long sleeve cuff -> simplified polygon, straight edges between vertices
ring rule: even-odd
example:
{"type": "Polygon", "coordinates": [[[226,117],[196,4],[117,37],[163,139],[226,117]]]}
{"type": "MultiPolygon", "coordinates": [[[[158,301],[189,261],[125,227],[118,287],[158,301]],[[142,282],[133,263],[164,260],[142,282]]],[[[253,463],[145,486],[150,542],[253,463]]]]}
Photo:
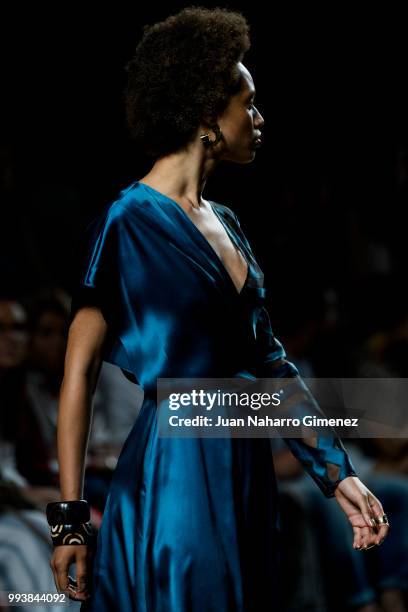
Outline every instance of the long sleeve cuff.
{"type": "Polygon", "coordinates": [[[284,438],[285,442],[289,447],[294,456],[298,459],[306,471],[313,479],[326,497],[330,498],[335,496],[335,490],[338,484],[345,478],[351,476],[357,476],[354,466],[340,438],[336,437],[328,437],[322,436],[316,438],[317,447],[313,447],[302,438],[284,438]]]}

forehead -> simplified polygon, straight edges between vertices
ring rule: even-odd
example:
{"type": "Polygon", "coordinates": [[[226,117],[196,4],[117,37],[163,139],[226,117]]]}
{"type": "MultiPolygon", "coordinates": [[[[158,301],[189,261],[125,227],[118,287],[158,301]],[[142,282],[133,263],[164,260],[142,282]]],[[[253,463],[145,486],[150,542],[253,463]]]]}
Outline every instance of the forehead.
{"type": "Polygon", "coordinates": [[[241,94],[246,95],[254,92],[255,90],[254,82],[251,74],[247,68],[240,62],[238,62],[238,69],[240,73],[241,77],[241,94]]]}

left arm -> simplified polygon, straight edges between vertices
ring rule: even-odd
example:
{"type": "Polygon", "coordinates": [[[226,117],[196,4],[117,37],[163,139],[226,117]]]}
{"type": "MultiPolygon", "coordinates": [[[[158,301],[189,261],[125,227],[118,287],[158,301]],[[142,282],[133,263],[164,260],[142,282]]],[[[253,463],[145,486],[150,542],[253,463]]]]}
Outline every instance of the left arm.
{"type": "MultiPolygon", "coordinates": [[[[381,503],[359,479],[351,460],[342,442],[333,429],[329,428],[331,435],[308,435],[301,438],[284,438],[286,444],[327,498],[334,497],[346,515],[352,525],[354,533],[354,549],[368,548],[382,542],[388,533],[389,525],[377,524],[384,514],[381,503]]],[[[324,416],[315,399],[299,375],[297,368],[288,360],[283,346],[273,334],[267,309],[264,305],[258,309],[256,325],[256,351],[257,357],[255,374],[257,378],[272,378],[293,379],[294,385],[290,385],[292,391],[290,399],[291,409],[296,415],[315,414],[324,416]]],[[[240,226],[237,216],[231,211],[236,227],[250,252],[251,248],[240,226]]]]}
{"type": "MultiPolygon", "coordinates": [[[[354,536],[353,548],[363,550],[382,543],[388,533],[389,525],[378,523],[385,514],[381,503],[373,493],[360,481],[350,458],[341,440],[331,429],[332,435],[310,435],[299,438],[283,438],[293,454],[300,462],[319,487],[325,496],[329,498],[334,497],[346,515],[353,528],[354,536]]],[[[260,312],[257,327],[257,378],[275,378],[294,379],[295,389],[290,398],[291,408],[297,414],[323,414],[313,396],[299,375],[297,368],[286,358],[286,354],[282,345],[273,334],[267,310],[264,306],[260,312]]]]}
{"type": "MultiPolygon", "coordinates": [[[[322,435],[312,434],[299,438],[282,438],[307,472],[314,480],[324,495],[329,498],[335,496],[335,491],[339,483],[347,477],[357,477],[354,466],[342,442],[331,428],[327,428],[326,433],[333,435],[322,435]]],[[[282,345],[272,332],[269,316],[267,309],[263,305],[258,317],[256,329],[257,364],[256,369],[256,375],[260,378],[274,378],[293,379],[290,394],[286,401],[290,406],[289,411],[299,417],[314,414],[320,416],[324,416],[313,396],[301,378],[297,369],[294,364],[287,360],[285,351],[282,345]]]]}

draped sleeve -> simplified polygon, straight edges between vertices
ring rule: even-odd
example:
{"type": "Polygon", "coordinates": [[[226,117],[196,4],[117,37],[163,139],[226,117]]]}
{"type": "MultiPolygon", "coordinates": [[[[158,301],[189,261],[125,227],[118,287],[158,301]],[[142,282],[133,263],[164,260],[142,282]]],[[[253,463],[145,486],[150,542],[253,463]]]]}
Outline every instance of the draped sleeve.
{"type": "Polygon", "coordinates": [[[118,236],[120,217],[116,209],[107,207],[103,212],[93,219],[83,232],[79,244],[79,250],[76,268],[75,284],[72,293],[70,319],[73,320],[77,311],[84,306],[96,306],[100,308],[104,317],[109,324],[112,320],[113,308],[115,301],[115,290],[118,284],[118,236]]]}
{"type": "MultiPolygon", "coordinates": [[[[258,315],[256,323],[256,377],[261,378],[273,378],[292,379],[289,404],[290,415],[301,419],[304,415],[312,415],[325,416],[323,412],[300,375],[295,365],[288,360],[284,347],[272,331],[268,308],[264,305],[258,309],[258,315]]],[[[331,427],[326,427],[324,435],[310,435],[299,438],[283,438],[291,451],[327,498],[335,497],[335,488],[344,478],[357,475],[355,468],[341,440],[331,427]]],[[[241,238],[250,250],[250,246],[242,230],[237,216],[233,213],[237,227],[240,232],[241,238]]]]}
{"type": "Polygon", "coordinates": [[[72,295],[70,313],[70,324],[79,309],[85,306],[95,306],[100,309],[107,324],[107,329],[102,356],[102,360],[118,365],[126,376],[135,383],[135,377],[129,374],[131,370],[127,353],[119,337],[120,329],[124,319],[123,302],[121,284],[121,267],[123,263],[123,253],[121,256],[120,241],[124,234],[124,221],[123,208],[118,204],[110,204],[105,207],[104,211],[95,217],[85,229],[80,237],[75,279],[72,295]]]}

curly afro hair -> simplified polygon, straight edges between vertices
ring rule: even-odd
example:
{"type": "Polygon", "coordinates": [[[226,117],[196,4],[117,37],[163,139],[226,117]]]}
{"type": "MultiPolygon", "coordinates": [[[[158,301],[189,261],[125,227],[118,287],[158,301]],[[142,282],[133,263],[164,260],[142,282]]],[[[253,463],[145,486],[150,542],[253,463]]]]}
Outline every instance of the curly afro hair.
{"type": "Polygon", "coordinates": [[[184,148],[194,137],[201,121],[211,121],[227,107],[230,96],[239,91],[241,84],[237,65],[250,48],[249,25],[241,13],[222,8],[209,9],[192,5],[158,23],[144,26],[142,39],[137,46],[135,54],[125,67],[128,77],[124,95],[127,123],[132,137],[149,157],[157,158],[184,148]]]}

